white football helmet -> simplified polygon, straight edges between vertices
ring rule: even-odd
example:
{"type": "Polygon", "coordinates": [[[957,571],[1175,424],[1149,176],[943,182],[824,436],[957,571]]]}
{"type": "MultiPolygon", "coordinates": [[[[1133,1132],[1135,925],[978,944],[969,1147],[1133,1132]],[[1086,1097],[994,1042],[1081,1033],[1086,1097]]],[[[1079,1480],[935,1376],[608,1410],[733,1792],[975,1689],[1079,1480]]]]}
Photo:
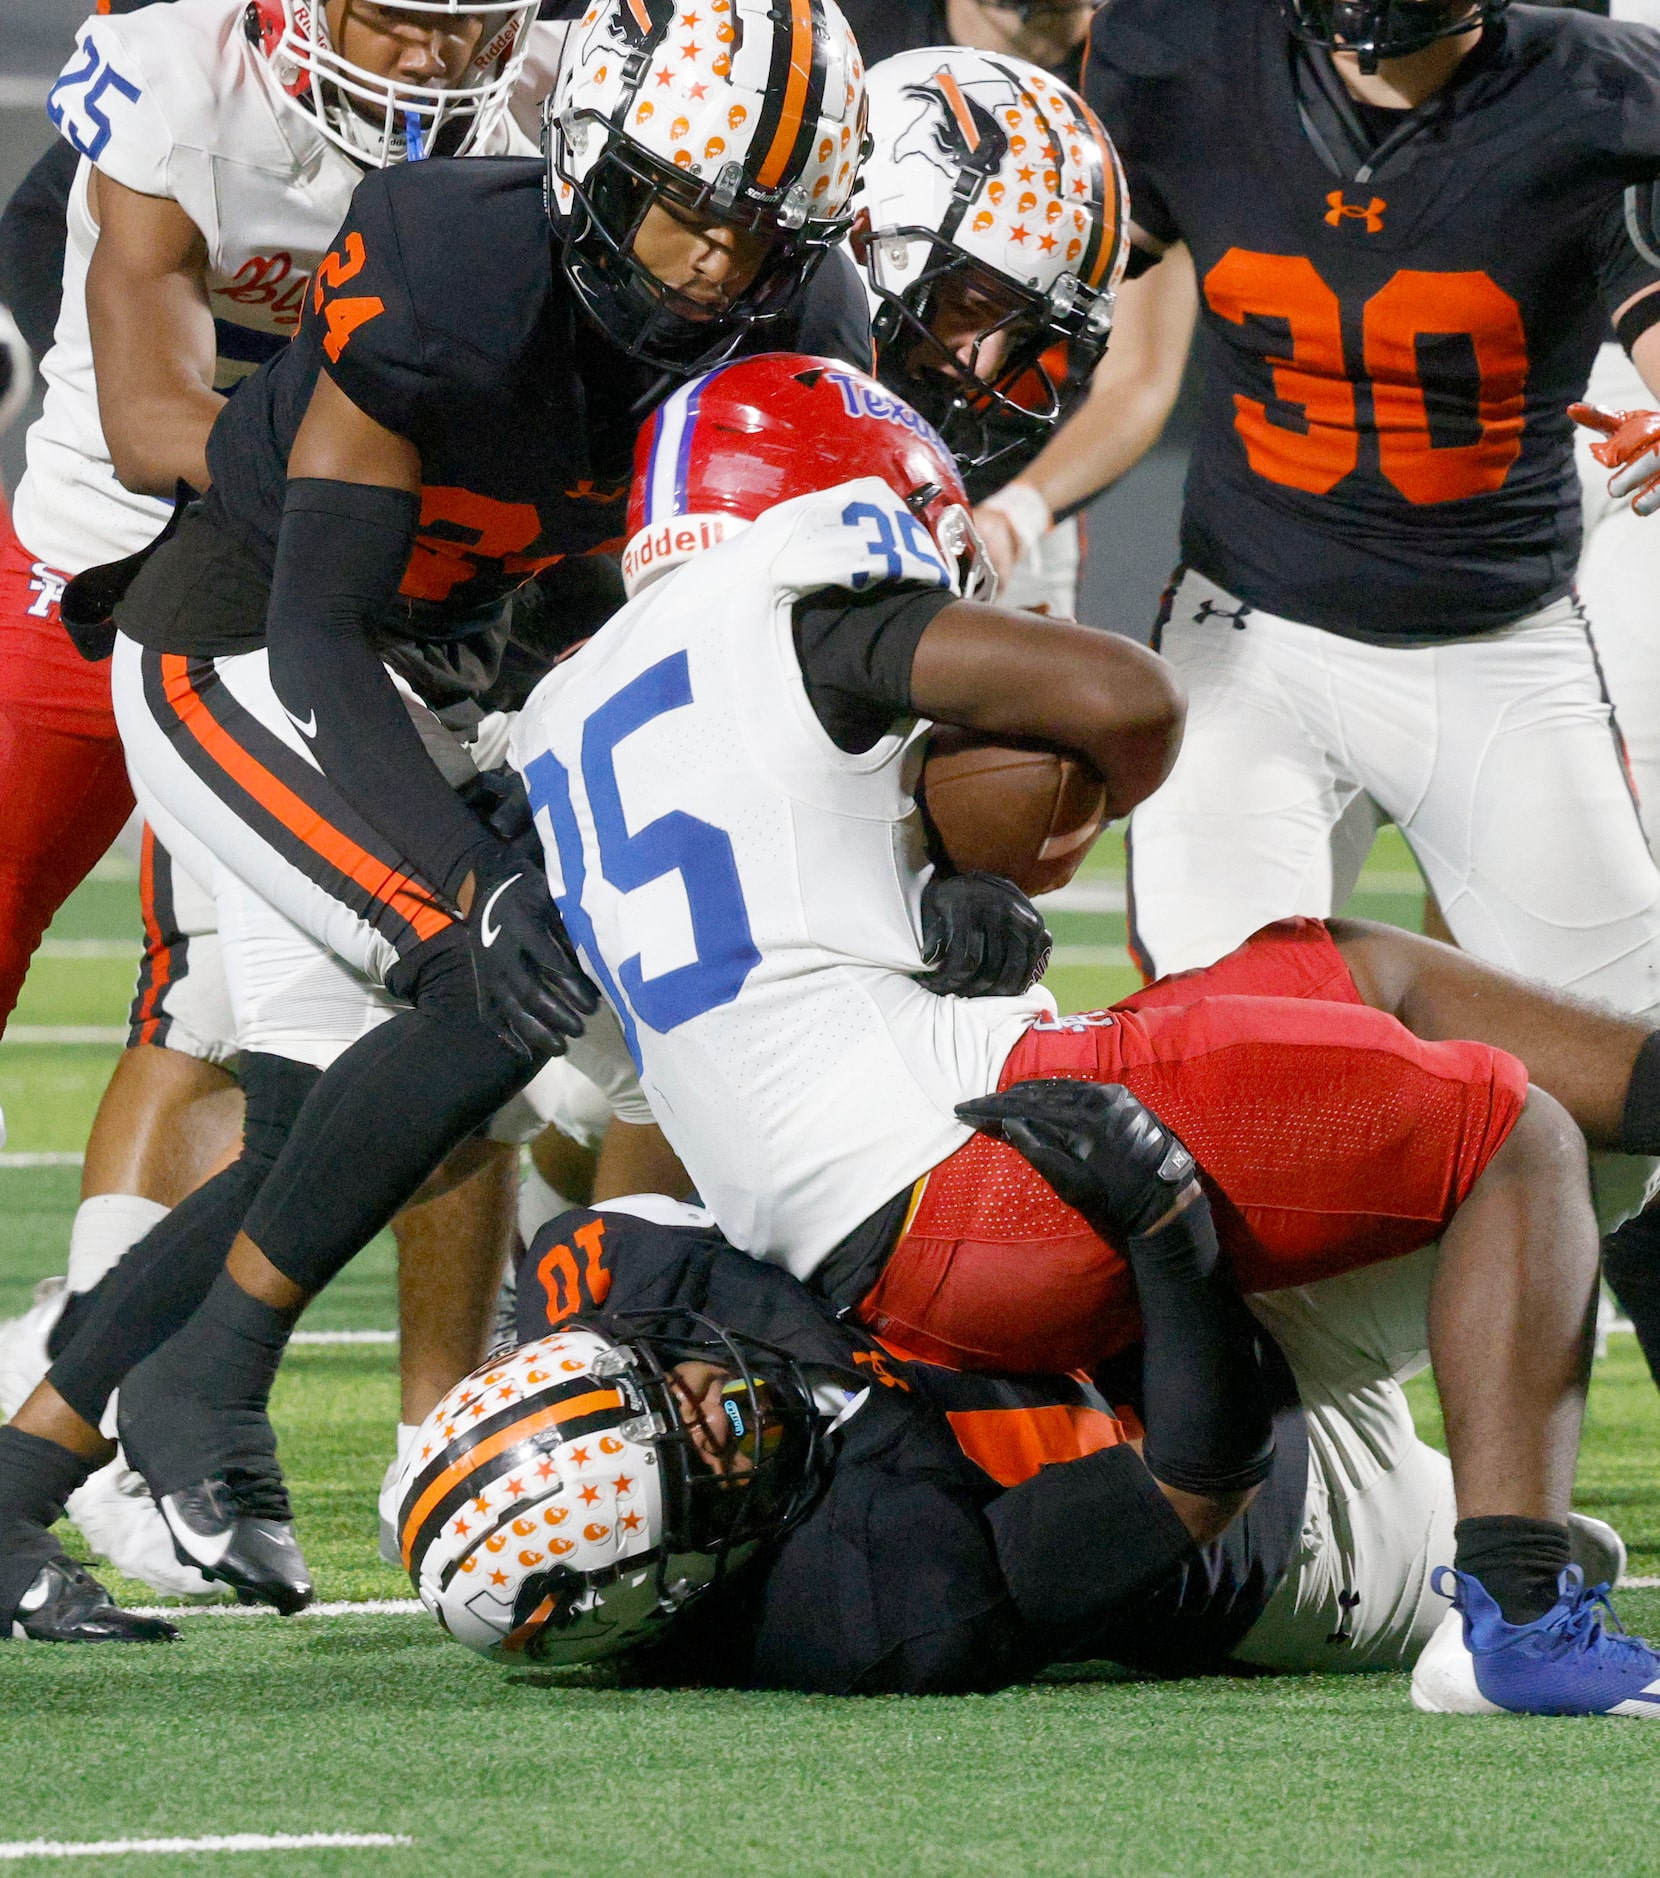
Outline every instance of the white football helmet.
{"type": "Polygon", "coordinates": [[[545,118],[550,208],[562,240],[564,269],[589,312],[618,346],[669,369],[695,371],[729,354],[749,327],[779,312],[849,225],[847,205],[866,140],[863,63],[836,0],[595,0],[569,39],[545,118]],[[654,200],[771,236],[771,255],[732,313],[715,323],[688,318],[631,250],[641,221],[654,200]]]}
{"type": "Polygon", "coordinates": [[[819,1421],[810,1394],[788,1358],[679,1312],[673,1318],[617,1319],[626,1343],[578,1325],[524,1346],[475,1372],[447,1394],[425,1421],[400,1464],[397,1488],[399,1552],[424,1605],[456,1640],[492,1660],[573,1664],[594,1661],[651,1640],[683,1609],[801,1515],[816,1488],[819,1421]],[[685,1427],[669,1370],[688,1357],[726,1369],[731,1377],[722,1405],[746,1457],[745,1472],[719,1477],[703,1462],[685,1427]]]}
{"type": "Polygon", "coordinates": [[[324,0],[254,0],[249,10],[249,33],[263,49],[283,90],[313,117],[320,133],[364,167],[379,167],[436,154],[463,155],[485,146],[504,118],[527,53],[529,29],[537,17],[539,0],[388,0],[387,13],[412,15],[430,23],[481,21],[477,48],[454,85],[418,84],[381,76],[345,58],[331,41],[324,0]]]}
{"type": "Polygon", "coordinates": [[[883,61],[869,73],[871,150],[853,201],[870,219],[863,245],[881,377],[933,423],[956,454],[976,500],[1012,476],[1083,393],[1110,334],[1114,294],[1127,260],[1129,209],[1121,164],[1103,128],[1080,96],[1045,69],[1018,58],[960,47],[913,50],[883,61]],[[967,363],[934,330],[943,295],[977,295],[989,309],[975,358],[967,363]]]}

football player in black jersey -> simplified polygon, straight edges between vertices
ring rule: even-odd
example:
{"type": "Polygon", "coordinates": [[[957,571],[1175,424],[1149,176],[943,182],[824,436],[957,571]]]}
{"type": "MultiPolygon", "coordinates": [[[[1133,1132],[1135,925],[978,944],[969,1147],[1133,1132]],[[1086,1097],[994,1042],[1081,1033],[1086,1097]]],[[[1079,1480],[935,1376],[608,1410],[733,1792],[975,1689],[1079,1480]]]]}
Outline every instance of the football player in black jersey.
{"type": "MultiPolygon", "coordinates": [[[[404,669],[423,700],[485,688],[501,656],[508,597],[532,576],[557,583],[562,562],[617,543],[636,428],[675,378],[744,344],[797,343],[864,362],[869,332],[855,272],[840,259],[810,280],[839,234],[864,138],[863,67],[833,0],[743,1],[709,12],[682,0],[613,0],[573,36],[549,111],[548,164],[508,160],[417,166],[368,180],[316,280],[296,342],[241,389],[209,443],[213,487],[148,562],[118,609],[117,710],[149,818],[206,865],[209,858],[296,929],[403,1007],[349,1049],[324,1079],[291,1063],[249,1117],[242,1160],[140,1243],[53,1373],[0,1437],[0,1505],[38,1508],[107,1451],[95,1428],[108,1387],[204,1304],[176,1349],[199,1386],[243,1410],[213,1436],[162,1387],[166,1425],[134,1440],[168,1501],[177,1542],[230,1549],[287,1602],[309,1595],[270,1456],[262,1398],[298,1306],[366,1241],[441,1157],[581,1030],[596,1000],[565,946],[542,873],[444,780],[382,660],[404,669]]],[[[9,1611],[51,1561],[21,1549],[0,1565],[0,1605],[9,1611]]],[[[47,1570],[74,1628],[101,1596],[47,1570]]],[[[440,732],[434,747],[454,778],[472,770],[440,732]]],[[[554,619],[552,639],[591,631],[591,621],[554,619]]],[[[89,1627],[142,1632],[141,1620],[98,1619],[89,1627]]]]}
{"type": "Polygon", "coordinates": [[[1341,904],[1379,815],[1401,825],[1459,941],[1483,957],[1637,1012],[1660,1001],[1660,886],[1622,775],[1587,624],[1571,593],[1581,520],[1566,411],[1612,318],[1640,370],[1656,375],[1660,272],[1629,234],[1623,192],[1660,171],[1660,41],[1643,29],[1578,13],[1451,4],[1298,4],[1287,14],[1267,0],[1173,7],[1112,0],[1095,18],[1085,88],[1124,159],[1143,254],[1186,250],[1201,282],[1207,373],[1183,516],[1183,567],[1159,633],[1192,698],[1187,743],[1174,775],[1132,827],[1133,936],[1149,971],[1212,960],[1267,918],[1341,904]]]}

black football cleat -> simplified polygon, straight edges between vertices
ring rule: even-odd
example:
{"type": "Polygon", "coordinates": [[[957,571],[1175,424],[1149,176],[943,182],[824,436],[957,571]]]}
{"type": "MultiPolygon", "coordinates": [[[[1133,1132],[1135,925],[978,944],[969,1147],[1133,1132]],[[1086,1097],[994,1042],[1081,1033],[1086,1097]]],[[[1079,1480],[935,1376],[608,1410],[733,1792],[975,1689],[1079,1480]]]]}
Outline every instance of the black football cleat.
{"type": "Polygon", "coordinates": [[[115,1604],[106,1588],[79,1564],[63,1555],[44,1566],[17,1604],[11,1627],[11,1637],[41,1642],[76,1643],[155,1643],[177,1641],[178,1631],[167,1621],[125,1610],[115,1604]]]}
{"type": "Polygon", "coordinates": [[[294,1534],[290,1504],[280,1476],[230,1469],[190,1487],[161,1497],[160,1504],[181,1562],[195,1565],[206,1577],[231,1585],[242,1603],[262,1603],[290,1615],[313,1602],[314,1593],[309,1571],[294,1534]]]}

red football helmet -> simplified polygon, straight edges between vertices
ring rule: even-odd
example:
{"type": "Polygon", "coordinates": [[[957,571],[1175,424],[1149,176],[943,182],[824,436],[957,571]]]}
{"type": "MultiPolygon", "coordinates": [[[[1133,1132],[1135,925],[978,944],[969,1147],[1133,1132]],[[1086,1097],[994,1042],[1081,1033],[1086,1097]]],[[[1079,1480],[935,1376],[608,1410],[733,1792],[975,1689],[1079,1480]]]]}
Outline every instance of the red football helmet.
{"type": "Polygon", "coordinates": [[[623,574],[630,598],[656,576],[725,538],[788,499],[872,475],[885,482],[927,529],[966,596],[990,598],[996,577],[970,517],[968,500],[954,459],[936,431],[907,404],[865,374],[832,359],[777,352],[735,361],[687,383],[660,407],[637,441],[623,574]]]}

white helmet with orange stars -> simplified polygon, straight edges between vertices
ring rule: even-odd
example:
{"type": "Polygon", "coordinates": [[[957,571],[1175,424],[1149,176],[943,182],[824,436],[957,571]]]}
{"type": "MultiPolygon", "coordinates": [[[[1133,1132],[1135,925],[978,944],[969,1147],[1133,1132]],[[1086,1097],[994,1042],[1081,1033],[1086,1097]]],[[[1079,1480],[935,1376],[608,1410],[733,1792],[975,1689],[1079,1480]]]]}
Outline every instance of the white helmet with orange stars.
{"type": "Polygon", "coordinates": [[[956,454],[976,500],[1013,474],[1080,397],[1110,334],[1114,294],[1127,260],[1129,209],[1120,159],[1099,122],[1079,94],[1042,67],[1012,56],[953,46],[909,51],[885,60],[869,73],[871,148],[855,197],[881,377],[933,423],[956,454]],[[983,308],[977,348],[950,342],[940,333],[947,301],[960,330],[965,312],[983,308]]]}
{"type": "Polygon", "coordinates": [[[847,206],[865,144],[865,79],[856,43],[835,0],[594,0],[567,44],[545,118],[549,205],[562,245],[563,269],[588,310],[617,346],[655,363],[686,372],[719,362],[755,323],[779,313],[850,224],[847,206]],[[759,233],[769,240],[767,257],[754,281],[717,323],[691,316],[632,253],[640,223],[654,201],[685,217],[703,217],[759,233]]]}
{"type": "Polygon", "coordinates": [[[626,1342],[578,1324],[528,1344],[475,1372],[446,1395],[423,1424],[400,1466],[398,1533],[402,1558],[423,1603],[455,1640],[492,1660],[572,1665],[601,1659],[652,1640],[688,1606],[801,1514],[817,1486],[818,1422],[810,1391],[787,1357],[686,1313],[611,1321],[626,1342]],[[726,1460],[712,1468],[694,1437],[676,1367],[690,1362],[730,1379],[717,1389],[726,1460]]]}

